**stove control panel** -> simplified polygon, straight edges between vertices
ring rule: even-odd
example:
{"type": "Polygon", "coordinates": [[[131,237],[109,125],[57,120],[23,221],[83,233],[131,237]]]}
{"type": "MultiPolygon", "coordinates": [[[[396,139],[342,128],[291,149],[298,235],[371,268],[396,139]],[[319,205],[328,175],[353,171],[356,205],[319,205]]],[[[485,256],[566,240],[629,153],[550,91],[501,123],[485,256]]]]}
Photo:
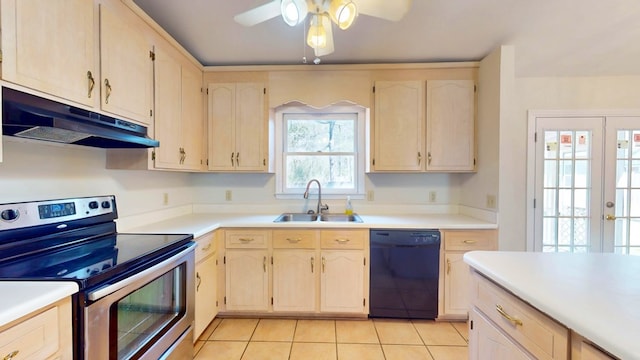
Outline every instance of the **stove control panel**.
{"type": "Polygon", "coordinates": [[[50,200],[16,203],[0,204],[0,231],[56,223],[63,223],[69,221],[82,219],[102,215],[110,215],[113,221],[117,217],[115,202],[115,196],[103,196],[50,200]]]}

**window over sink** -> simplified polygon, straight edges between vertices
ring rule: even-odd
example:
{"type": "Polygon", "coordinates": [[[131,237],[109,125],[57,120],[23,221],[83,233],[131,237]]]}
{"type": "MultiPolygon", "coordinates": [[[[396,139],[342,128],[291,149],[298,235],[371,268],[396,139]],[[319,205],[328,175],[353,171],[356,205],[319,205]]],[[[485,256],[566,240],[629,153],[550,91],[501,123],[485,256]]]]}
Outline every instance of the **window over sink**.
{"type": "Polygon", "coordinates": [[[346,194],[356,198],[364,197],[365,123],[366,109],[356,105],[330,106],[319,110],[306,106],[284,106],[276,109],[276,197],[281,198],[296,198],[302,195],[309,180],[316,179],[321,183],[323,197],[343,198],[346,194]]]}

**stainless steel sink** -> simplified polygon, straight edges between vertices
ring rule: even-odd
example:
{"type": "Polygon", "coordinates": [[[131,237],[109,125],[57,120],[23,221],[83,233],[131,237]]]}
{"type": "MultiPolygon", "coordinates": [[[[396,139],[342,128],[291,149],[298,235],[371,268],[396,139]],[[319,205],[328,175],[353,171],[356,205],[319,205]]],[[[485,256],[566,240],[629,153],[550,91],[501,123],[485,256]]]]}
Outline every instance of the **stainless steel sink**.
{"type": "Polygon", "coordinates": [[[361,223],[363,222],[361,218],[356,214],[346,215],[348,214],[322,214],[320,217],[320,221],[331,222],[354,222],[361,223]]]}
{"type": "Polygon", "coordinates": [[[274,220],[274,222],[292,222],[317,221],[318,217],[318,215],[317,214],[295,213],[283,213],[274,220]]]}

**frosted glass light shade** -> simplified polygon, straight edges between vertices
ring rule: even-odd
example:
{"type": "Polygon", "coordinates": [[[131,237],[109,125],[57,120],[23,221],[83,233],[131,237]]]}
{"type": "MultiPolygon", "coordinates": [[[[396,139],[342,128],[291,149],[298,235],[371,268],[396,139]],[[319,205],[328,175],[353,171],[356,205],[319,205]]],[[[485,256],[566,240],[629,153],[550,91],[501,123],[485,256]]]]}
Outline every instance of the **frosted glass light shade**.
{"type": "Polygon", "coordinates": [[[322,48],[326,47],[327,43],[327,33],[324,27],[322,19],[323,15],[314,15],[312,19],[307,38],[307,44],[314,49],[318,48],[322,48]]]}
{"type": "Polygon", "coordinates": [[[282,17],[286,24],[293,27],[303,22],[308,12],[308,9],[306,0],[282,0],[281,5],[281,13],[282,17]]]}
{"type": "Polygon", "coordinates": [[[333,21],[337,24],[340,29],[344,30],[349,28],[353,23],[358,14],[356,5],[353,1],[349,0],[332,0],[329,7],[329,13],[333,21]]]}

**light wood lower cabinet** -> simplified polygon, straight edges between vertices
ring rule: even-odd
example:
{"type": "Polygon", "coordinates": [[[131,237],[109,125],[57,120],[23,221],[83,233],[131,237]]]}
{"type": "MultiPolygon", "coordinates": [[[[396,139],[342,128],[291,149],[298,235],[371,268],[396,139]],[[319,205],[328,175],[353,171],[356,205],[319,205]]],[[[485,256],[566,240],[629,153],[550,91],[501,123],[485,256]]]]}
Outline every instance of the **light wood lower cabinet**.
{"type": "Polygon", "coordinates": [[[195,316],[194,333],[193,342],[197,341],[199,337],[202,333],[215,317],[218,311],[217,296],[217,265],[216,232],[211,232],[195,239],[197,245],[195,257],[196,264],[195,265],[195,287],[196,291],[195,298],[195,316]]]}
{"type": "Polygon", "coordinates": [[[263,230],[241,229],[225,230],[226,251],[225,256],[225,313],[247,313],[251,314],[280,313],[315,315],[332,313],[333,314],[364,315],[368,314],[368,270],[366,259],[368,252],[368,230],[362,229],[328,230],[309,229],[263,230]]]}
{"type": "Polygon", "coordinates": [[[571,332],[571,360],[612,360],[617,359],[599,348],[580,335],[574,332],[571,332]]]}
{"type": "Polygon", "coordinates": [[[69,297],[50,306],[0,328],[0,357],[4,359],[45,359],[68,360],[73,359],[72,327],[71,301],[69,297]]]}
{"type": "Polygon", "coordinates": [[[364,292],[364,257],[361,251],[349,250],[323,250],[321,257],[322,266],[321,277],[321,295],[320,312],[347,313],[368,313],[364,292]]]}
{"type": "Polygon", "coordinates": [[[569,359],[569,341],[570,337],[568,329],[476,272],[472,272],[470,288],[473,308],[470,323],[469,343],[470,353],[470,360],[499,359],[569,359]]]}
{"type": "Polygon", "coordinates": [[[274,249],[273,254],[273,311],[278,312],[312,312],[316,310],[317,279],[316,250],[294,250],[274,249]]]}
{"type": "Polygon", "coordinates": [[[534,358],[528,355],[524,350],[505,335],[497,328],[488,321],[477,309],[473,309],[469,314],[470,323],[473,327],[469,334],[470,339],[469,344],[469,359],[515,360],[533,360],[534,358]]]}
{"type": "Polygon", "coordinates": [[[442,257],[441,280],[439,307],[439,319],[466,319],[469,311],[469,267],[463,260],[464,253],[474,250],[497,250],[497,232],[494,230],[442,230],[442,248],[441,259],[442,257]]]}

